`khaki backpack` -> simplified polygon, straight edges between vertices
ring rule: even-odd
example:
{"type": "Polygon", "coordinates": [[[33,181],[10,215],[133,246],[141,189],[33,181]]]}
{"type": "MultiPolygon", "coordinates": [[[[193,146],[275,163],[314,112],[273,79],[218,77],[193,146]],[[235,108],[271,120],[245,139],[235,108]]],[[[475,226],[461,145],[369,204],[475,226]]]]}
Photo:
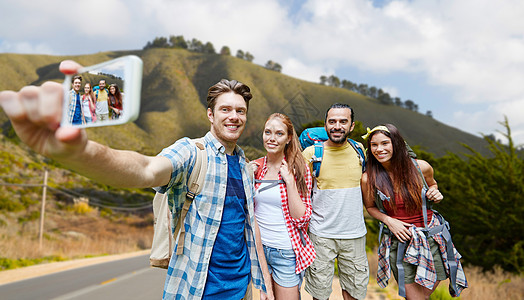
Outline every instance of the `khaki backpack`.
{"type": "Polygon", "coordinates": [[[190,143],[195,145],[196,151],[196,156],[192,171],[187,182],[187,189],[186,196],[174,233],[171,235],[171,225],[173,217],[168,204],[168,190],[163,194],[157,192],[153,200],[154,226],[154,233],[150,257],[150,266],[167,269],[173,252],[175,241],[178,239],[176,256],[183,253],[185,234],[184,221],[190,206],[195,197],[200,193],[204,184],[205,177],[207,170],[207,154],[205,147],[204,138],[191,139],[190,143]]]}

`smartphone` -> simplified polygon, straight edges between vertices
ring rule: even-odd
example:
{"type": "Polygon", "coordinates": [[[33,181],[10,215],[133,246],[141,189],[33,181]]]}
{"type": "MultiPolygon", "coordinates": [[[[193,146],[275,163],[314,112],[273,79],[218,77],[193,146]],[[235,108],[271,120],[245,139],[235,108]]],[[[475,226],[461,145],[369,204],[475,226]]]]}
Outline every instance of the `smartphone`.
{"type": "Polygon", "coordinates": [[[69,126],[81,128],[124,124],[136,120],[139,114],[143,63],[139,57],[132,55],[121,57],[98,64],[81,68],[77,74],[66,75],[63,85],[64,93],[64,102],[61,126],[69,126]]]}

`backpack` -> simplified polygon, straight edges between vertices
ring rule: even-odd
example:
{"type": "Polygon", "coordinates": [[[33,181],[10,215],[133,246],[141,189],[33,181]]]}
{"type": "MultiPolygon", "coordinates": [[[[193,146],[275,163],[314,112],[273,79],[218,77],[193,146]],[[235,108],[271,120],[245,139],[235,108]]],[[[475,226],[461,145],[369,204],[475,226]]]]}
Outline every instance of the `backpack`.
{"type": "Polygon", "coordinates": [[[168,204],[168,190],[163,194],[157,192],[153,200],[154,226],[154,233],[150,257],[150,266],[167,269],[174,249],[174,243],[178,237],[177,249],[176,256],[183,253],[185,234],[184,221],[190,206],[195,197],[200,193],[204,184],[205,176],[207,169],[207,154],[204,143],[204,138],[198,138],[196,139],[191,139],[190,143],[195,145],[196,151],[196,156],[192,171],[189,176],[186,186],[187,190],[185,200],[173,234],[171,232],[171,224],[173,221],[173,216],[168,204]]]}
{"type": "MultiPolygon", "coordinates": [[[[322,160],[323,152],[323,142],[329,139],[327,132],[324,127],[306,128],[300,135],[299,139],[302,147],[304,149],[310,146],[314,145],[315,149],[315,152],[311,160],[313,169],[312,173],[314,177],[318,177],[322,160]]],[[[358,154],[360,163],[362,167],[362,172],[365,172],[365,167],[366,161],[363,146],[357,142],[352,139],[348,138],[348,141],[357,153],[358,154]]]]}

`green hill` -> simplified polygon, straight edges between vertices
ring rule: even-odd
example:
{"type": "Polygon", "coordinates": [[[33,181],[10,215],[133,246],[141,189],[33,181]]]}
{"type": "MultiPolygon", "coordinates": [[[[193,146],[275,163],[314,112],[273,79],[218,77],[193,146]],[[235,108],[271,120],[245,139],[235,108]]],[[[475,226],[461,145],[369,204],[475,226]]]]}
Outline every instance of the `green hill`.
{"type": "MultiPolygon", "coordinates": [[[[323,120],[325,111],[329,105],[335,102],[347,103],[355,109],[356,120],[363,122],[364,127],[372,127],[381,123],[393,123],[398,127],[410,145],[419,145],[425,150],[441,157],[448,151],[456,153],[466,152],[460,143],[464,143],[481,152],[486,153],[484,140],[473,135],[459,130],[426,116],[400,107],[383,105],[374,100],[342,88],[335,88],[301,80],[275,72],[236,57],[196,53],[178,49],[151,49],[142,51],[108,52],[77,56],[22,55],[14,54],[0,54],[0,90],[9,89],[16,90],[27,84],[39,84],[48,80],[62,81],[63,77],[58,70],[58,63],[65,59],[72,59],[84,65],[90,65],[131,53],[140,56],[144,62],[141,114],[134,123],[113,127],[89,129],[88,133],[92,139],[114,147],[137,150],[146,154],[154,154],[177,139],[184,136],[195,137],[203,135],[210,127],[206,115],[206,100],[207,89],[222,78],[236,79],[245,83],[251,87],[254,97],[250,104],[248,125],[239,145],[261,148],[261,134],[263,124],[268,115],[274,112],[282,112],[290,116],[297,127],[303,124],[316,120],[323,120]]],[[[0,123],[5,132],[9,126],[3,111],[0,115],[0,123]]]]}

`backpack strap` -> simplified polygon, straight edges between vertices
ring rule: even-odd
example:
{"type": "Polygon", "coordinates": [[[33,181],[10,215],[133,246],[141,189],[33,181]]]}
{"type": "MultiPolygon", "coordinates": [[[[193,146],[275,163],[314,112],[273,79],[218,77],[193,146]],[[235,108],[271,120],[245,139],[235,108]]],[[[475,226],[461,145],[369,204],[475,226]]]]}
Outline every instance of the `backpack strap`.
{"type": "MultiPolygon", "coordinates": [[[[390,197],[386,196],[384,193],[377,189],[376,188],[375,199],[375,204],[379,211],[387,215],[387,213],[383,204],[383,201],[389,201],[390,197]]],[[[379,229],[378,242],[380,245],[382,233],[383,234],[387,234],[388,235],[391,233],[388,228],[383,222],[379,221],[379,229]]]]}
{"type": "Polygon", "coordinates": [[[324,147],[323,149],[323,141],[315,141],[314,146],[314,150],[315,150],[314,154],[311,159],[313,170],[313,176],[317,178],[319,175],[322,159],[324,147]]]}
{"type": "Polygon", "coordinates": [[[190,143],[195,145],[196,153],[193,169],[189,177],[187,184],[187,189],[186,198],[184,202],[179,220],[174,233],[175,241],[178,234],[179,235],[176,254],[179,255],[183,253],[185,234],[185,230],[184,221],[191,204],[194,199],[201,191],[204,184],[205,176],[207,172],[207,152],[205,149],[204,137],[190,140],[190,143]]]}
{"type": "Polygon", "coordinates": [[[446,244],[446,253],[447,259],[449,266],[450,287],[456,292],[458,291],[456,283],[458,267],[455,257],[453,249],[453,245],[450,232],[449,233],[450,227],[449,223],[444,219],[442,215],[435,210],[431,209],[431,203],[427,203],[426,193],[429,188],[421,170],[416,160],[413,157],[412,160],[421,176],[424,186],[422,190],[422,205],[424,221],[425,229],[423,229],[427,232],[427,236],[430,237],[441,232],[446,244]],[[430,229],[427,226],[427,207],[428,205],[438,219],[439,218],[441,225],[437,226],[430,229]]]}
{"type": "Polygon", "coordinates": [[[352,139],[348,138],[348,141],[357,153],[359,157],[360,163],[362,167],[362,172],[364,173],[366,169],[366,158],[364,152],[363,146],[359,143],[352,139]]]}
{"type": "Polygon", "coordinates": [[[259,189],[258,192],[263,192],[261,191],[267,190],[276,186],[277,186],[282,183],[285,183],[285,181],[281,179],[279,180],[263,180],[255,179],[255,183],[269,183],[268,185],[259,189]]]}
{"type": "Polygon", "coordinates": [[[428,204],[426,196],[426,194],[429,188],[427,183],[418,163],[417,163],[416,159],[412,158],[411,159],[413,163],[416,167],[421,177],[423,184],[424,188],[423,186],[421,193],[422,205],[422,210],[424,222],[424,231],[429,232],[428,223],[427,210],[428,204]]]}

